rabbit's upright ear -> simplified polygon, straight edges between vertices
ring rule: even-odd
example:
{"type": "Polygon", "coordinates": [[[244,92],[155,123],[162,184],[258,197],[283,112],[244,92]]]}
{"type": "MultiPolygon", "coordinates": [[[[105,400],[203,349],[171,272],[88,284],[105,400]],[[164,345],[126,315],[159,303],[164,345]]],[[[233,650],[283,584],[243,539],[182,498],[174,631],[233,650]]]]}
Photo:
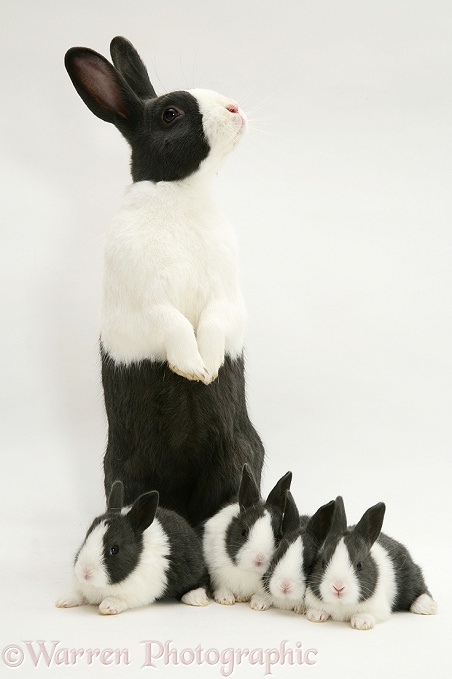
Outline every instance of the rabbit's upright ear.
{"type": "Polygon", "coordinates": [[[361,536],[367,544],[369,548],[372,546],[379,536],[381,531],[386,507],[384,503],[380,502],[366,511],[352,532],[361,536]]]}
{"type": "Polygon", "coordinates": [[[107,506],[108,511],[113,512],[120,512],[123,506],[124,496],[124,485],[120,480],[116,480],[112,485],[110,493],[108,497],[107,506]]]}
{"type": "Polygon", "coordinates": [[[159,493],[156,491],[149,491],[149,492],[142,494],[133,504],[127,515],[130,521],[132,527],[136,535],[143,533],[153,522],[157,511],[159,500],[159,493]]]}
{"type": "Polygon", "coordinates": [[[150,81],[148,73],[146,68],[138,53],[132,44],[124,37],[116,36],[111,42],[110,47],[110,51],[113,63],[120,74],[138,97],[142,99],[155,98],[157,95],[150,81]]]}
{"type": "Polygon", "coordinates": [[[143,103],[132,90],[124,79],[112,64],[100,54],[88,48],[80,47],[73,47],[65,54],[65,66],[77,92],[91,111],[101,119],[114,124],[124,133],[126,129],[132,127],[135,120],[142,118],[143,103]]]}
{"type": "Polygon", "coordinates": [[[282,525],[282,530],[283,536],[291,532],[298,530],[300,527],[300,519],[299,512],[294,499],[290,491],[291,490],[285,490],[285,498],[286,498],[284,515],[282,525]]]}
{"type": "Polygon", "coordinates": [[[267,498],[266,503],[268,505],[278,507],[283,513],[285,508],[286,497],[285,493],[290,489],[292,478],[292,473],[293,472],[289,471],[281,477],[270,492],[267,498]]]}
{"type": "Polygon", "coordinates": [[[347,528],[347,522],[345,510],[344,503],[342,496],[338,496],[335,501],[331,524],[331,532],[335,534],[340,534],[344,532],[347,528]]]}
{"type": "Polygon", "coordinates": [[[314,540],[319,548],[325,540],[330,530],[332,523],[336,505],[335,501],[332,501],[327,504],[320,507],[314,515],[310,518],[306,527],[306,533],[310,535],[314,540]]]}
{"type": "Polygon", "coordinates": [[[248,464],[245,463],[242,470],[242,477],[239,491],[238,500],[241,512],[252,506],[259,504],[260,500],[260,496],[259,489],[250,468],[248,464]]]}

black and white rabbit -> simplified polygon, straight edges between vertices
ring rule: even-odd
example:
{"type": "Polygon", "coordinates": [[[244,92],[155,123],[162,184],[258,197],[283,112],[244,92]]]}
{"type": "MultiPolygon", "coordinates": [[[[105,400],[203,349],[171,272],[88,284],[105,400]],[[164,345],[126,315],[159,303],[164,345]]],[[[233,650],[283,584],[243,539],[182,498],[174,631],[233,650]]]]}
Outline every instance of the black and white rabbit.
{"type": "Polygon", "coordinates": [[[99,604],[99,613],[107,615],[117,614],[126,609],[147,605],[165,598],[177,598],[188,605],[203,606],[209,604],[206,592],[207,576],[200,538],[186,520],[175,512],[158,507],[159,497],[157,491],[150,491],[140,496],[131,506],[123,508],[124,489],[121,482],[117,481],[113,485],[108,501],[107,512],[94,520],[75,558],[74,569],[74,590],[57,600],[56,606],[65,608],[88,604],[99,604]]]}
{"type": "Polygon", "coordinates": [[[377,622],[387,619],[393,611],[409,611],[420,614],[435,614],[438,606],[429,593],[420,568],[412,559],[407,549],[402,544],[380,532],[385,512],[385,504],[379,503],[367,510],[357,524],[347,529],[346,516],[342,497],[337,497],[331,529],[312,573],[305,597],[308,620],[321,623],[330,617],[334,620],[350,621],[353,628],[363,630],[372,629],[377,622]]]}
{"type": "Polygon", "coordinates": [[[209,90],[176,91],[157,97],[141,58],[128,40],[116,36],[110,47],[113,64],[90,48],[72,47],[65,56],[66,68],[79,95],[96,116],[115,125],[131,146],[132,183],[108,234],[106,245],[101,338],[102,377],[109,432],[104,464],[106,494],[116,478],[125,483],[127,503],[150,489],[159,490],[161,505],[178,511],[196,525],[213,514],[238,493],[243,463],[248,463],[259,485],[264,455],[262,443],[249,419],[246,405],[243,349],[245,309],[238,282],[237,237],[212,198],[211,182],[225,157],[237,146],[247,127],[246,116],[235,101],[209,90]]]}
{"type": "Polygon", "coordinates": [[[306,516],[300,516],[291,492],[287,490],[285,509],[282,527],[282,538],[276,550],[269,567],[262,579],[263,589],[251,598],[251,607],[256,610],[266,610],[271,606],[282,609],[293,610],[297,613],[305,613],[304,600],[308,578],[316,562],[318,554],[330,528],[335,504],[334,500],[320,507],[312,517],[306,516]]]}
{"type": "Polygon", "coordinates": [[[261,579],[268,567],[280,537],[287,490],[290,486],[292,475],[289,471],[279,480],[269,494],[266,501],[261,500],[258,486],[248,466],[244,465],[237,502],[228,504],[203,525],[203,550],[214,598],[218,603],[228,605],[249,600],[261,587],[261,579]]]}

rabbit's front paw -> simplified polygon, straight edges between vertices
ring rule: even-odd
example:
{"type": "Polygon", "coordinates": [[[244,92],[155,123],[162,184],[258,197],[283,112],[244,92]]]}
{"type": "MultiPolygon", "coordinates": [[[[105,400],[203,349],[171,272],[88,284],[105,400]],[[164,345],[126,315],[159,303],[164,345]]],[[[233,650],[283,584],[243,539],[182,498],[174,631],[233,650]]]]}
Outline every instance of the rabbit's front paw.
{"type": "Polygon", "coordinates": [[[375,619],[372,615],[364,613],[359,613],[352,616],[351,621],[351,625],[354,629],[363,630],[369,630],[373,628],[375,624],[375,619]]]}
{"type": "Polygon", "coordinates": [[[107,597],[103,599],[99,606],[99,612],[103,615],[114,615],[118,614],[124,610],[128,607],[126,603],[122,600],[118,598],[114,597],[107,597]]]}
{"type": "Polygon", "coordinates": [[[170,369],[179,376],[192,381],[200,381],[208,385],[211,380],[211,377],[199,353],[191,357],[168,357],[168,364],[170,369]]]}
{"type": "Polygon", "coordinates": [[[254,594],[251,599],[250,605],[253,610],[261,611],[268,610],[271,605],[271,599],[264,594],[254,594]]]}
{"type": "Polygon", "coordinates": [[[186,593],[182,596],[181,601],[186,604],[199,607],[202,606],[208,606],[209,602],[205,589],[202,587],[190,591],[186,593]]]}
{"type": "Polygon", "coordinates": [[[220,604],[225,605],[231,605],[235,604],[235,597],[233,593],[226,590],[220,590],[215,592],[214,597],[215,601],[220,604]]]}
{"type": "Polygon", "coordinates": [[[55,606],[61,608],[67,608],[80,606],[86,603],[86,601],[82,595],[77,592],[70,592],[70,593],[61,597],[55,602],[55,606]]]}
{"type": "Polygon", "coordinates": [[[306,615],[308,620],[312,622],[324,622],[329,619],[329,615],[325,612],[320,610],[312,609],[308,609],[306,615]]]}

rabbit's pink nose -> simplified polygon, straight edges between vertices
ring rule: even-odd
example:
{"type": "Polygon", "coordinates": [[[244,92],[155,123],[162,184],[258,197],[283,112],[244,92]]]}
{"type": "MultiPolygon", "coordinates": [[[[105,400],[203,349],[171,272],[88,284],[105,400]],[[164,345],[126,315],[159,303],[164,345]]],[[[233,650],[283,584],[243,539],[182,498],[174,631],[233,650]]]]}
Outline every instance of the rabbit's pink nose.
{"type": "Polygon", "coordinates": [[[345,587],[342,582],[338,581],[333,585],[333,587],[337,596],[340,597],[345,587]]]}
{"type": "Polygon", "coordinates": [[[283,580],[281,583],[281,592],[282,590],[283,594],[287,594],[290,592],[291,588],[291,583],[287,580],[283,580]]]}
{"type": "Polygon", "coordinates": [[[83,570],[83,578],[87,581],[91,579],[93,572],[92,568],[86,567],[83,570]]]}
{"type": "Polygon", "coordinates": [[[265,556],[261,554],[257,554],[254,560],[254,563],[257,568],[258,566],[258,568],[263,566],[265,562],[265,556]]]}
{"type": "Polygon", "coordinates": [[[230,104],[226,106],[227,110],[231,112],[232,113],[238,113],[238,106],[235,104],[230,104]]]}

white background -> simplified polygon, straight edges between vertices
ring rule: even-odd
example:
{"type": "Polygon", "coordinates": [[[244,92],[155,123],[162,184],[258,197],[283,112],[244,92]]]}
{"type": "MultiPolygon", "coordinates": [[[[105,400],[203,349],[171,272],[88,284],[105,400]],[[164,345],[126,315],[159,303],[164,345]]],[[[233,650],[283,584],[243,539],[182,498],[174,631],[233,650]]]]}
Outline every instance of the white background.
{"type": "MultiPolygon", "coordinates": [[[[174,641],[176,648],[273,648],[286,640],[319,650],[315,667],[275,666],[272,676],[357,677],[443,677],[450,666],[451,548],[450,532],[451,430],[451,56],[452,8],[447,0],[312,0],[155,2],[3,0],[1,24],[2,243],[1,248],[1,516],[2,648],[28,640],[60,641],[67,648],[128,648],[130,666],[102,668],[99,663],[34,668],[27,652],[17,676],[133,676],[153,676],[153,668],[144,668],[143,640],[174,641]],[[378,500],[387,502],[384,531],[406,543],[423,568],[430,588],[439,604],[439,615],[427,618],[399,613],[367,634],[354,631],[345,623],[312,624],[302,617],[274,610],[259,614],[242,605],[196,610],[174,602],[103,619],[91,608],[58,610],[52,602],[70,586],[71,560],[93,516],[103,511],[102,460],[106,435],[97,344],[100,322],[103,236],[129,180],[127,145],[113,127],[93,117],[76,94],[62,64],[65,51],[73,45],[89,46],[107,56],[110,39],[119,33],[131,39],[144,59],[158,93],[195,86],[211,88],[238,99],[250,118],[251,132],[217,178],[217,197],[238,230],[241,253],[241,282],[248,309],[247,351],[249,411],[267,449],[264,492],[289,468],[294,472],[293,491],[301,511],[309,512],[342,493],[351,523],[378,500]]],[[[162,659],[158,668],[165,677],[220,677],[220,666],[165,666],[162,659]]],[[[265,677],[265,667],[245,663],[231,674],[235,677],[265,677]]]]}

